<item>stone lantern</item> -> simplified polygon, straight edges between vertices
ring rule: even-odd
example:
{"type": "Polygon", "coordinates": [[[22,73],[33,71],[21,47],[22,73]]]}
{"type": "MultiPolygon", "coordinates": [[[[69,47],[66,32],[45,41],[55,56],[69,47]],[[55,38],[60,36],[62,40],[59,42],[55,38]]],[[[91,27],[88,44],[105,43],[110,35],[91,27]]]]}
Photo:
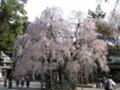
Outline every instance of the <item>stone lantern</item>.
{"type": "Polygon", "coordinates": [[[1,59],[2,59],[4,60],[0,62],[2,63],[1,69],[2,75],[4,81],[4,85],[6,88],[7,84],[7,79],[9,74],[12,69],[13,65],[13,63],[9,56],[8,56],[2,52],[1,53],[1,59]]]}

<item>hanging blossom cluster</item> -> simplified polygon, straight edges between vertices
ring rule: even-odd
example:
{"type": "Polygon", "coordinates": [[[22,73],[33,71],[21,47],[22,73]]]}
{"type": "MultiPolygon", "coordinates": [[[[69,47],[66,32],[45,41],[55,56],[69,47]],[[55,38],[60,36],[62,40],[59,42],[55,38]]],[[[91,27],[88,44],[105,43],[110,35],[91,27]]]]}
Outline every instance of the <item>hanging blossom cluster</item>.
{"type": "Polygon", "coordinates": [[[22,76],[28,73],[32,73],[33,71],[40,74],[47,71],[49,69],[49,65],[51,62],[51,68],[53,69],[57,69],[61,66],[64,66],[64,64],[67,60],[71,60],[71,55],[70,50],[72,43],[72,37],[71,39],[72,34],[70,31],[69,24],[63,19],[61,15],[62,15],[59,9],[60,8],[51,8],[53,9],[48,8],[42,13],[41,17],[36,19],[35,22],[30,24],[26,32],[23,36],[19,36],[16,42],[16,50],[15,54],[14,61],[16,61],[15,68],[15,75],[13,76],[22,76]]]}
{"type": "Polygon", "coordinates": [[[107,65],[107,57],[106,59],[107,51],[107,43],[103,40],[97,38],[102,35],[100,35],[100,34],[96,32],[96,28],[97,29],[95,25],[95,21],[94,20],[90,18],[86,18],[82,23],[79,29],[79,32],[77,34],[76,41],[74,43],[75,49],[74,49],[72,57],[73,59],[72,63],[69,63],[68,68],[68,72],[75,73],[70,75],[73,75],[70,77],[76,77],[81,78],[88,79],[90,74],[96,70],[98,69],[96,68],[100,68],[102,73],[104,70],[105,72],[110,70],[109,69],[107,65]],[[98,66],[96,62],[98,62],[99,66],[98,66]],[[84,75],[84,77],[79,77],[83,75],[84,75]],[[70,68],[72,69],[69,69],[70,68]]]}
{"type": "Polygon", "coordinates": [[[66,20],[64,20],[62,16],[62,12],[63,11],[58,8],[47,8],[42,14],[40,18],[36,18],[36,20],[28,26],[28,28],[23,36],[19,36],[16,42],[16,51],[14,56],[15,66],[14,75],[15,77],[19,77],[23,76],[28,73],[32,73],[33,72],[38,74],[42,74],[46,73],[49,69],[58,71],[58,76],[61,76],[59,72],[61,72],[69,78],[76,79],[80,78],[80,80],[83,75],[86,80],[88,79],[90,74],[94,72],[98,67],[101,69],[101,73],[102,71],[106,71],[110,70],[108,69],[106,57],[107,53],[107,47],[106,42],[101,39],[99,39],[100,34],[96,32],[96,28],[94,19],[88,18],[87,18],[80,22],[79,32],[76,32],[76,40],[77,41],[73,42],[72,38],[74,34],[71,29],[73,29],[66,20]],[[100,63],[99,64],[98,66],[96,62],[100,63]]]}

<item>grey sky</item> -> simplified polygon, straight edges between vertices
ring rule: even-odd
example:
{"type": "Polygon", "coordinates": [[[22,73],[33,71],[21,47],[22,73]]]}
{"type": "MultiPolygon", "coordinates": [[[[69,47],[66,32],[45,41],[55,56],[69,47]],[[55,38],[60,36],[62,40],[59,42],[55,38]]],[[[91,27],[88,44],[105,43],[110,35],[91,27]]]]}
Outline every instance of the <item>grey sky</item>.
{"type": "MultiPolygon", "coordinates": [[[[88,9],[95,10],[96,6],[100,0],[28,0],[28,2],[25,8],[26,8],[27,12],[28,12],[28,16],[30,21],[34,21],[35,17],[37,16],[39,17],[42,11],[47,7],[51,7],[55,6],[59,7],[63,10],[65,18],[66,17],[67,17],[72,10],[77,10],[77,11],[79,10],[83,12],[83,13],[87,13],[88,11],[88,9]]],[[[103,1],[102,6],[102,10],[103,10],[108,13],[109,12],[113,9],[115,2],[115,0],[109,0],[109,1],[105,3],[103,1]]]]}

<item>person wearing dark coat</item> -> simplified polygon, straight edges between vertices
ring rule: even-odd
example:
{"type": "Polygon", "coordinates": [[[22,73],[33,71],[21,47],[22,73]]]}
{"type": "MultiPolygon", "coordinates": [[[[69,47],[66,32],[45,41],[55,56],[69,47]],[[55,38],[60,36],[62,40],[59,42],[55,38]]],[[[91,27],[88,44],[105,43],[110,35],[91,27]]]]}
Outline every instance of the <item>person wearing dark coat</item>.
{"type": "Polygon", "coordinates": [[[26,79],[26,85],[28,89],[30,85],[30,78],[27,74],[26,79]]]}

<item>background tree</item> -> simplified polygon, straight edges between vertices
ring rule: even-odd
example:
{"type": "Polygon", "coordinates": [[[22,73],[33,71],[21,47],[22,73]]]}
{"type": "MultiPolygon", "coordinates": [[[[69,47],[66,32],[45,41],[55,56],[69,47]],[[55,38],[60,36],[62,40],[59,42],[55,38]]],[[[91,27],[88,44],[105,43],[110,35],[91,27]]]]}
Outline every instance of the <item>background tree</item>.
{"type": "Polygon", "coordinates": [[[106,40],[108,40],[112,38],[114,34],[113,33],[114,29],[112,25],[108,22],[104,20],[100,20],[100,19],[96,21],[97,32],[101,34],[102,35],[101,39],[106,40]]]}
{"type": "Polygon", "coordinates": [[[105,17],[106,13],[103,11],[102,11],[101,7],[101,3],[100,5],[101,1],[97,6],[95,12],[90,10],[89,8],[88,12],[88,16],[89,14],[92,18],[97,19],[103,19],[105,17]]]}
{"type": "Polygon", "coordinates": [[[119,37],[120,33],[120,20],[119,22],[120,18],[119,14],[120,16],[119,10],[115,12],[113,16],[113,12],[112,12],[110,17],[109,18],[109,22],[111,26],[113,29],[113,33],[111,42],[113,43],[112,47],[110,44],[109,47],[110,51],[109,49],[110,53],[108,54],[112,55],[116,55],[119,56],[120,51],[119,53],[120,47],[120,41],[119,43],[120,39],[119,37]]]}
{"type": "Polygon", "coordinates": [[[5,53],[10,56],[12,55],[14,43],[16,39],[17,36],[24,33],[27,25],[27,19],[26,12],[24,8],[24,2],[23,4],[22,0],[21,1],[19,0],[1,0],[0,3],[0,50],[1,50],[5,53]]]}

